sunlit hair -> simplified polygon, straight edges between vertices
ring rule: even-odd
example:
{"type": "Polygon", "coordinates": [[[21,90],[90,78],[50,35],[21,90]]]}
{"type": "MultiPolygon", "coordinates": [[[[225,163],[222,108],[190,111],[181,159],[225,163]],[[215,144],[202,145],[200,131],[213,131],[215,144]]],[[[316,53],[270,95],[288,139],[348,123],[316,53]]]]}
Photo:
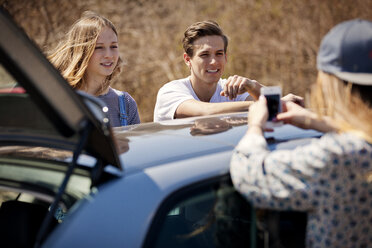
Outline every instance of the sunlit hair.
{"type": "Polygon", "coordinates": [[[195,23],[188,27],[184,34],[183,42],[183,46],[184,50],[189,57],[192,57],[194,51],[193,46],[193,42],[198,39],[205,36],[210,36],[214,35],[221,36],[224,42],[224,51],[226,54],[228,43],[228,39],[227,37],[217,23],[213,21],[201,21],[203,22],[199,22],[195,23]]]}
{"type": "Polygon", "coordinates": [[[353,132],[372,144],[372,86],[362,86],[348,82],[345,82],[330,74],[319,71],[317,81],[312,90],[311,95],[311,107],[317,110],[318,115],[331,117],[336,123],[340,132],[353,132]]]}
{"type": "MultiPolygon", "coordinates": [[[[61,73],[64,78],[68,81],[73,88],[78,89],[84,89],[86,86],[86,81],[84,77],[90,59],[95,49],[97,39],[101,31],[106,27],[111,28],[117,36],[117,30],[111,21],[91,11],[87,11],[82,14],[84,15],[74,23],[66,35],[64,40],[60,42],[58,46],[51,52],[48,58],[61,73]]],[[[109,86],[112,79],[121,72],[122,61],[119,55],[118,62],[111,75],[107,77],[101,88],[94,95],[98,95],[106,90],[109,86]]]]}

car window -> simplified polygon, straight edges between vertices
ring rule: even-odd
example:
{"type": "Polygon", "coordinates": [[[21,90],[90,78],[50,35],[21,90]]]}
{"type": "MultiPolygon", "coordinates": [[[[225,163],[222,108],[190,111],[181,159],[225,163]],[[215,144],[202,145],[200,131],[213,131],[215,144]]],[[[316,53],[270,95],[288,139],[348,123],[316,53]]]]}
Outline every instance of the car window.
{"type": "Polygon", "coordinates": [[[221,182],[214,182],[181,191],[166,201],[163,205],[157,220],[155,219],[149,234],[146,246],[157,247],[249,247],[255,243],[256,236],[254,215],[254,211],[248,202],[238,194],[228,180],[221,182]]]}
{"type": "Polygon", "coordinates": [[[221,178],[212,180],[188,187],[176,192],[163,203],[154,219],[147,236],[144,247],[186,247],[191,247],[195,248],[200,247],[206,248],[211,247],[227,247],[231,248],[238,247],[305,247],[305,239],[306,223],[307,217],[305,213],[290,211],[276,211],[264,209],[256,209],[251,206],[250,203],[237,192],[232,185],[229,175],[221,178]]]}
{"type": "Polygon", "coordinates": [[[20,133],[21,131],[27,133],[37,133],[41,134],[56,133],[55,129],[43,112],[40,110],[21,85],[21,82],[17,82],[11,74],[0,64],[0,117],[0,127],[3,130],[7,130],[12,133],[20,133]]]}
{"type": "Polygon", "coordinates": [[[91,181],[89,172],[79,169],[75,169],[74,173],[71,177],[66,188],[56,206],[55,211],[52,211],[52,205],[63,181],[66,173],[67,167],[61,163],[46,161],[18,159],[9,159],[0,155],[0,227],[2,238],[0,242],[0,247],[34,247],[35,241],[37,236],[41,230],[42,224],[46,223],[43,236],[47,235],[51,232],[69,215],[71,210],[79,200],[88,195],[91,191],[91,181]],[[49,216],[48,222],[44,221],[49,216]]]}
{"type": "MultiPolygon", "coordinates": [[[[43,202],[47,205],[51,203],[61,184],[67,169],[66,160],[72,158],[72,151],[64,149],[51,148],[53,140],[49,138],[48,142],[50,147],[41,147],[33,145],[33,133],[47,140],[49,132],[56,132],[52,125],[29,96],[24,89],[4,67],[0,63],[0,133],[2,140],[6,140],[8,136],[12,136],[19,137],[20,142],[15,145],[11,142],[5,142],[0,148],[0,205],[4,202],[11,200],[15,200],[25,202],[43,202]]],[[[89,172],[83,169],[76,169],[71,177],[64,194],[61,203],[61,210],[66,211],[77,201],[90,193],[91,180],[89,172]]]]}
{"type": "Polygon", "coordinates": [[[3,93],[13,93],[18,92],[23,93],[24,91],[17,83],[15,79],[6,71],[4,67],[0,64],[0,94],[3,93]]]}

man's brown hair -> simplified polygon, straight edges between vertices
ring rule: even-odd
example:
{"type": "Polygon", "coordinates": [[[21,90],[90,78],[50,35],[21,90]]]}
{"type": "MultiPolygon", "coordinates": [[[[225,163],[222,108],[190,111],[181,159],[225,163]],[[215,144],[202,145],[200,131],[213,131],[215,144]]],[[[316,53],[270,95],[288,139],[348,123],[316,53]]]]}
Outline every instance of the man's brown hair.
{"type": "Polygon", "coordinates": [[[224,42],[224,52],[226,53],[227,48],[228,44],[228,39],[226,35],[225,35],[219,25],[214,21],[209,20],[207,21],[197,22],[188,27],[184,34],[183,43],[183,47],[188,56],[191,57],[193,56],[193,42],[198,39],[205,36],[210,36],[214,35],[221,36],[224,42]]]}

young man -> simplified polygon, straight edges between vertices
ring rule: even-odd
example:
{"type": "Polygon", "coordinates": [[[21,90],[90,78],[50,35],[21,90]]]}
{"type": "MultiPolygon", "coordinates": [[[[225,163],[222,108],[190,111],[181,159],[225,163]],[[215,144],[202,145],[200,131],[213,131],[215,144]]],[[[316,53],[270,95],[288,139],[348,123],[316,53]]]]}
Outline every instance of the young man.
{"type": "Polygon", "coordinates": [[[256,81],[243,77],[235,75],[225,79],[221,79],[227,60],[227,53],[228,39],[216,22],[210,21],[205,21],[192,24],[185,32],[183,40],[184,54],[184,60],[190,71],[190,77],[172,81],[166,84],[159,90],[154,111],[154,122],[158,121],[195,116],[241,111],[246,111],[253,102],[258,99],[262,85],[256,81]]]}

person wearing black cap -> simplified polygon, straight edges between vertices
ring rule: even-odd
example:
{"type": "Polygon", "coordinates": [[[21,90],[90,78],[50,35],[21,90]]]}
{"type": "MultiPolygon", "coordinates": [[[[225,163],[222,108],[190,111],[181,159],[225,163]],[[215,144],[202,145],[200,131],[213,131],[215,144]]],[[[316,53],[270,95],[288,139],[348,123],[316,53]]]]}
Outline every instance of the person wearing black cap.
{"type": "Polygon", "coordinates": [[[232,180],[237,190],[256,206],[270,209],[308,211],[306,247],[369,247],[372,242],[372,21],[356,19],[338,24],[323,38],[317,58],[318,77],[311,93],[311,108],[317,111],[313,112],[290,102],[284,103],[284,112],[277,115],[277,120],[306,129],[314,129],[325,133],[321,138],[313,140],[309,145],[300,146],[293,150],[285,150],[269,151],[263,132],[268,113],[265,99],[262,95],[257,102],[251,106],[248,115],[248,131],[237,146],[232,157],[230,169],[232,180]]]}

